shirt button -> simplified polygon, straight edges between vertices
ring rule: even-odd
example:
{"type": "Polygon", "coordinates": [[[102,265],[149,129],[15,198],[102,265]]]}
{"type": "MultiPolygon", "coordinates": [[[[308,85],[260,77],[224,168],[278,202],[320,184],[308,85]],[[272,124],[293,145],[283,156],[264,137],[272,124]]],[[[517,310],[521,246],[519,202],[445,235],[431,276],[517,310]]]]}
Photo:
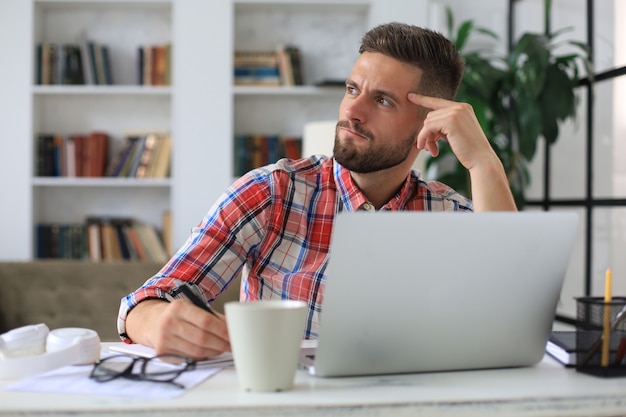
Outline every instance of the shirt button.
{"type": "Polygon", "coordinates": [[[372,206],[368,203],[366,203],[362,206],[364,210],[369,210],[367,211],[371,210],[372,206]]]}

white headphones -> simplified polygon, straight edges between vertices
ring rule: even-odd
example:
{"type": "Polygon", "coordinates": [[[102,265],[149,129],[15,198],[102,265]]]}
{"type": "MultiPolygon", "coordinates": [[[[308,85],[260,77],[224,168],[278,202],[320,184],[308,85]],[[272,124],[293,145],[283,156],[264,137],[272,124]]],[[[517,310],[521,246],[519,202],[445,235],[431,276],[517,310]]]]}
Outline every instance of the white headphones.
{"type": "Polygon", "coordinates": [[[0,335],[0,379],[13,379],[47,371],[69,365],[84,365],[94,363],[100,359],[100,339],[96,331],[80,328],[61,328],[50,331],[44,323],[39,324],[24,326],[0,335]]]}

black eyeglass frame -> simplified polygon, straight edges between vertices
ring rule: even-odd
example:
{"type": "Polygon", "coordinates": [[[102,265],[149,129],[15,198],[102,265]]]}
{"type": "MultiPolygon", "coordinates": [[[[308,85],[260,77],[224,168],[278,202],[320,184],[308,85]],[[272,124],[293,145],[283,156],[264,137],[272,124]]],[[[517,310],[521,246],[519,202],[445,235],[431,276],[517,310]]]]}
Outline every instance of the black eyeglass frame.
{"type": "Polygon", "coordinates": [[[89,377],[98,382],[107,382],[119,378],[124,378],[139,381],[161,382],[168,383],[180,388],[184,389],[185,386],[175,381],[182,373],[196,368],[196,361],[180,355],[172,354],[162,354],[150,358],[127,355],[115,355],[107,357],[95,363],[89,377]],[[178,368],[155,373],[151,372],[147,372],[147,367],[156,361],[168,363],[169,362],[177,362],[182,365],[178,368]],[[104,366],[111,361],[120,358],[128,359],[128,364],[121,370],[115,370],[104,366]],[[134,372],[137,362],[140,362],[139,373],[134,372]]]}

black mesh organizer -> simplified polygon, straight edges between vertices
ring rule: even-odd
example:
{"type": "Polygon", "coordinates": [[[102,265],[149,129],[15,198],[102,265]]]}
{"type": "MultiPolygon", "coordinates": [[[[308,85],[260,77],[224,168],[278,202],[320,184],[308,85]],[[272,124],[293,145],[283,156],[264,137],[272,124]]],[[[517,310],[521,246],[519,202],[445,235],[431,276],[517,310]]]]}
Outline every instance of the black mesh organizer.
{"type": "Polygon", "coordinates": [[[615,377],[626,376],[626,297],[613,297],[610,302],[605,302],[602,297],[577,297],[577,307],[576,338],[577,356],[576,367],[577,371],[601,377],[615,377]],[[602,365],[604,334],[609,335],[608,364],[602,365]],[[605,333],[605,324],[607,329],[605,333]]]}

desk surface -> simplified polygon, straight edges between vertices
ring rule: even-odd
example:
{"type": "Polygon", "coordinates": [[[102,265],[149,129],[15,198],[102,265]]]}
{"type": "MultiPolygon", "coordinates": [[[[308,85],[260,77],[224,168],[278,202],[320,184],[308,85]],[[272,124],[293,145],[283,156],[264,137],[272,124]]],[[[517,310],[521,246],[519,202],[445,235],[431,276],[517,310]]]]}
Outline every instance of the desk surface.
{"type": "MultiPolygon", "coordinates": [[[[305,371],[298,371],[294,390],[280,393],[248,393],[239,390],[234,368],[227,368],[177,399],[169,400],[153,400],[71,395],[0,391],[0,416],[20,415],[91,416],[113,415],[120,416],[193,416],[206,415],[209,410],[212,416],[332,416],[413,416],[417,415],[474,416],[597,416],[626,415],[626,378],[605,379],[579,373],[572,369],[567,369],[549,357],[545,357],[541,363],[533,367],[510,369],[397,375],[348,378],[318,378],[309,376],[305,371]]],[[[0,388],[7,382],[1,381],[0,388]]]]}

